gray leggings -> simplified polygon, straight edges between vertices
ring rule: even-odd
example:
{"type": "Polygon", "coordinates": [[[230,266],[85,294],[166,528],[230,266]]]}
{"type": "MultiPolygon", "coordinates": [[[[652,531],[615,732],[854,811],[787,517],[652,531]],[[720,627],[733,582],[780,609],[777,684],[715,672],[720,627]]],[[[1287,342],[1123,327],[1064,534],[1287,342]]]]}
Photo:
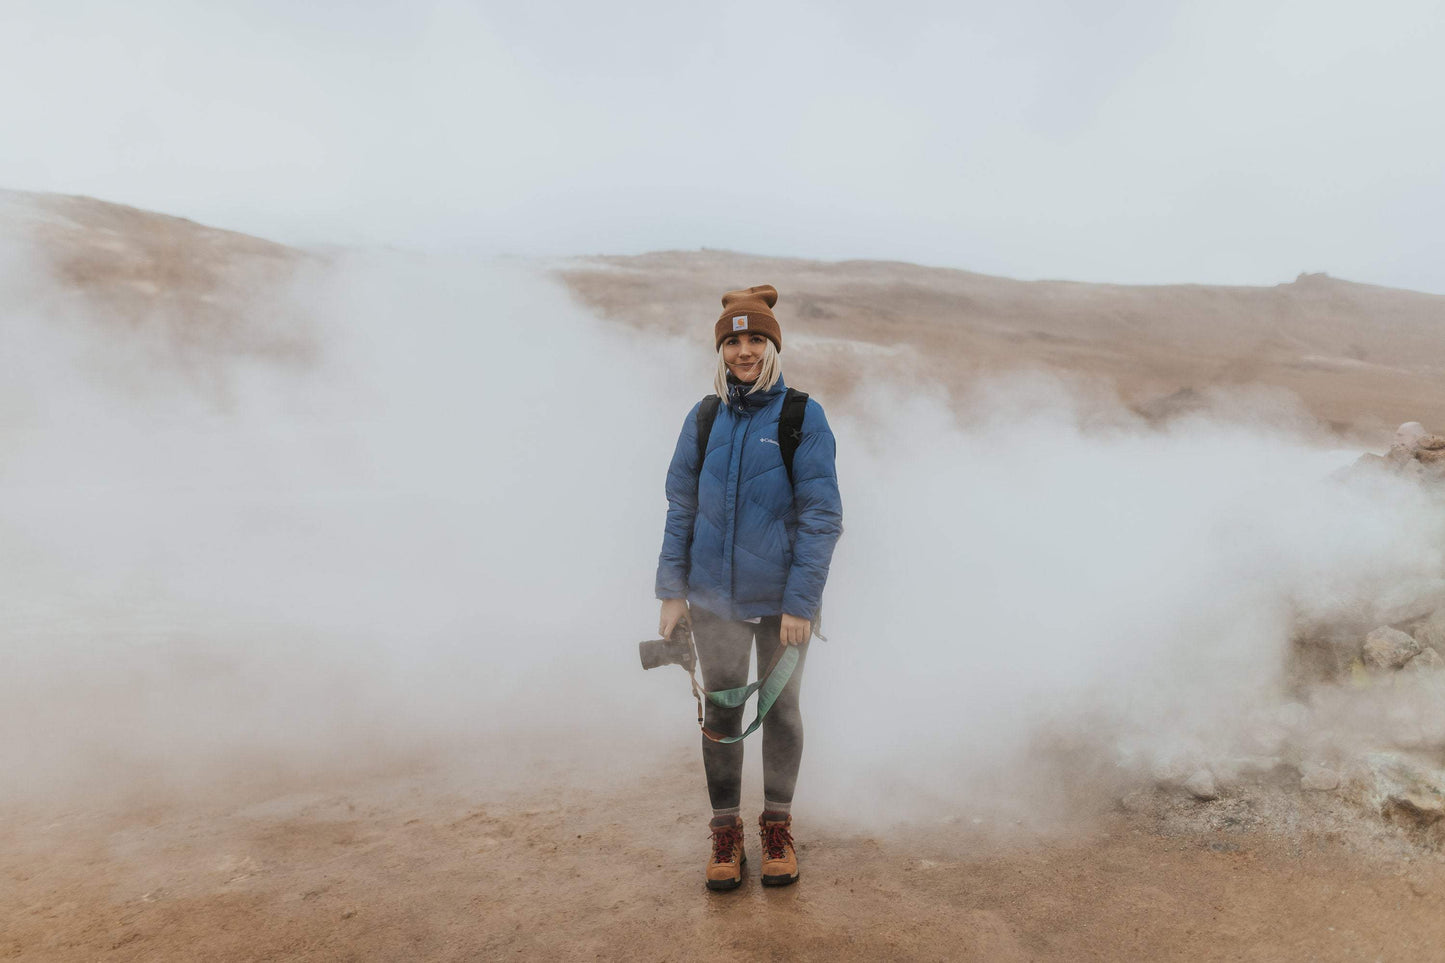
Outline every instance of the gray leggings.
{"type": "MultiPolygon", "coordinates": [[[[756,641],[759,672],[767,667],[779,645],[780,616],[763,617],[759,624],[729,621],[694,605],[690,613],[704,687],[712,691],[747,685],[751,649],[756,641]]],[[[800,646],[800,657],[792,676],[761,725],[765,805],[787,810],[792,800],[803,747],[803,728],[799,702],[800,685],[808,646],[800,646]]],[[[703,760],[714,815],[736,813],[740,806],[743,742],[722,744],[702,738],[703,760]]],[[[706,727],[726,735],[736,735],[742,731],[745,712],[753,712],[757,697],[737,709],[724,709],[708,704],[705,711],[706,727]]]]}

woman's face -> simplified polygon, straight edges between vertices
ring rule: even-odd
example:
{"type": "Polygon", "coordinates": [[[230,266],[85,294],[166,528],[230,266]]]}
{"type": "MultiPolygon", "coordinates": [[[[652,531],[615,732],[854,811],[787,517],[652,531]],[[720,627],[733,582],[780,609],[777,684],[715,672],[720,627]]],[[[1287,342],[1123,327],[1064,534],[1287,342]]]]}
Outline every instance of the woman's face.
{"type": "Polygon", "coordinates": [[[747,383],[754,383],[759,376],[768,339],[761,334],[741,333],[728,337],[723,343],[723,359],[729,370],[738,380],[747,383]]]}

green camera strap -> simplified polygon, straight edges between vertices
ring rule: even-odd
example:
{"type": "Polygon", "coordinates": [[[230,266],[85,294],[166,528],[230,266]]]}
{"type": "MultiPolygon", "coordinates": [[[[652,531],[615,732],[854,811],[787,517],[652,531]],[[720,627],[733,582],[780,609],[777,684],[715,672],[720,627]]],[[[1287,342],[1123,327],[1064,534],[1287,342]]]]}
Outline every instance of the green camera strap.
{"type": "Polygon", "coordinates": [[[710,741],[727,744],[739,742],[757,730],[781,692],[788,683],[800,657],[797,646],[780,644],[768,666],[757,680],[745,686],[717,691],[708,691],[701,688],[694,673],[691,680],[694,694],[698,702],[698,722],[703,735],[710,741]],[[706,697],[707,701],[721,708],[736,708],[743,705],[755,692],[759,693],[756,717],[744,732],[736,736],[726,736],[709,729],[704,724],[702,698],[706,697]]]}

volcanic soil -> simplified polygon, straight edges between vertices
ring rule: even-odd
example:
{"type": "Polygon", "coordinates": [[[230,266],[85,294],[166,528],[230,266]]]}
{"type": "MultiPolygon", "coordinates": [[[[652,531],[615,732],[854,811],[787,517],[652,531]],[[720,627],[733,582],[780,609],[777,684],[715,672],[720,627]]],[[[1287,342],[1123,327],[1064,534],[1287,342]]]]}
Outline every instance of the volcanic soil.
{"type": "MultiPolygon", "coordinates": [[[[548,776],[523,791],[494,784],[482,766],[455,765],[287,785],[229,787],[211,797],[7,810],[0,858],[0,958],[28,961],[485,960],[981,960],[1356,960],[1435,959],[1445,937],[1445,862],[1425,851],[1373,851],[1343,832],[1256,832],[1244,822],[1224,820],[1219,830],[1185,830],[1161,814],[1103,810],[1063,834],[1021,834],[970,824],[914,825],[876,833],[796,815],[803,878],[791,888],[763,888],[754,876],[734,893],[708,893],[700,880],[707,842],[699,769],[689,751],[676,750],[639,783],[548,776]]],[[[758,858],[756,834],[749,835],[752,866],[758,858]]]]}

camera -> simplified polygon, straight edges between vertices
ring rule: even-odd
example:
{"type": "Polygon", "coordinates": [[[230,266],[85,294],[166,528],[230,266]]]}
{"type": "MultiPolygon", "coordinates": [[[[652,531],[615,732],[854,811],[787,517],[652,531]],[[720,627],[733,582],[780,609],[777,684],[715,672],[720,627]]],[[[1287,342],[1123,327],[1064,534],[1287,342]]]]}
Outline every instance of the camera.
{"type": "Polygon", "coordinates": [[[639,644],[639,651],[642,667],[646,670],[670,664],[681,665],[689,674],[693,672],[695,665],[695,652],[688,622],[685,617],[678,622],[669,638],[644,641],[639,644]]]}

